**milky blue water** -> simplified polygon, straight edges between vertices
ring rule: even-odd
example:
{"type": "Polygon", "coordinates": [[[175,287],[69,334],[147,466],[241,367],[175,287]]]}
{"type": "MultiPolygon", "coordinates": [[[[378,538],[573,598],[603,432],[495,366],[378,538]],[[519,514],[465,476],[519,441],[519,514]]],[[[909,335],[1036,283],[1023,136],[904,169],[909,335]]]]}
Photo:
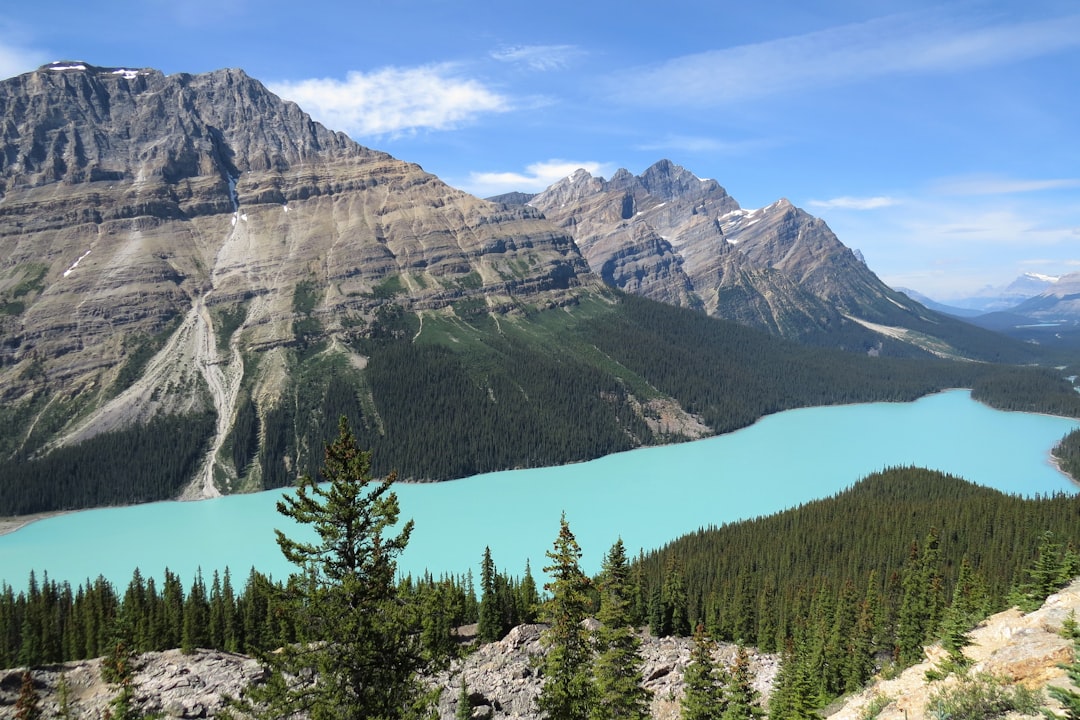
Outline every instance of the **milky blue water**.
{"type": "MultiPolygon", "coordinates": [[[[1009,493],[1029,495],[1080,490],[1050,464],[1049,450],[1080,422],[1051,416],[996,411],[971,400],[968,391],[954,390],[907,403],[882,403],[803,409],[773,415],[735,433],[694,442],[632,451],[569,466],[492,473],[446,483],[397,486],[403,517],[415,519],[415,531],[399,566],[404,572],[461,573],[477,567],[487,544],[499,569],[520,576],[528,559],[539,576],[564,513],[583,550],[582,566],[589,574],[598,570],[603,555],[620,535],[630,553],[651,549],[698,528],[768,514],[838,492],[871,473],[893,466],[916,465],[941,470],[1009,493]]],[[[199,567],[208,579],[212,570],[229,567],[238,586],[253,566],[282,580],[291,570],[275,545],[273,529],[278,526],[294,537],[300,532],[274,511],[282,490],[196,502],[171,502],[77,512],[36,522],[0,538],[0,580],[22,590],[31,570],[76,584],[101,574],[123,589],[136,566],[147,576],[161,577],[165,567],[179,573],[186,587],[199,567]]]]}

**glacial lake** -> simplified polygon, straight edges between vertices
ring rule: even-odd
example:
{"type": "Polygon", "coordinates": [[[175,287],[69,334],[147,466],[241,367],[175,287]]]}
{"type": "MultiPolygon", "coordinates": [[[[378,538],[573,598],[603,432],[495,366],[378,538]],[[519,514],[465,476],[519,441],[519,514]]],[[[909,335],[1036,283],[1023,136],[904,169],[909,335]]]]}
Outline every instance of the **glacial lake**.
{"type": "MultiPolygon", "coordinates": [[[[489,545],[498,569],[520,577],[528,559],[538,577],[557,533],[563,511],[583,551],[582,566],[590,574],[598,570],[604,553],[621,536],[629,553],[656,548],[681,535],[708,526],[765,515],[837,493],[869,474],[890,467],[914,465],[936,469],[1009,493],[1028,496],[1080,490],[1050,463],[1050,450],[1064,435],[1080,426],[1080,421],[1043,415],[996,411],[972,400],[967,390],[951,390],[907,403],[879,403],[799,409],[769,416],[738,432],[694,442],[635,450],[568,466],[491,473],[437,484],[403,484],[396,487],[404,517],[415,520],[415,530],[398,570],[414,574],[477,573],[484,548],[489,545]]],[[[300,531],[274,510],[282,490],[194,502],[166,502],[77,512],[41,520],[0,538],[0,580],[22,591],[31,572],[77,584],[102,574],[122,592],[135,568],[160,580],[166,567],[179,574],[186,588],[199,567],[208,583],[213,571],[229,568],[239,590],[252,566],[281,580],[293,569],[281,556],[274,539],[275,526],[296,537],[300,531]]]]}

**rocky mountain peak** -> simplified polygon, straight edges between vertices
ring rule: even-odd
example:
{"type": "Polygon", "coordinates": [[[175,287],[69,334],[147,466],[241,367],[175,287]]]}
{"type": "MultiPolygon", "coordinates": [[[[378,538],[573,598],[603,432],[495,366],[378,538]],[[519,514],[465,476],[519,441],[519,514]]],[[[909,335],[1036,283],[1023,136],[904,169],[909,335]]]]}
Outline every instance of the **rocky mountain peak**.
{"type": "Polygon", "coordinates": [[[230,430],[241,383],[272,402],[289,378],[282,376],[246,377],[243,356],[294,347],[307,326],[328,339],[348,328],[364,328],[390,300],[406,312],[446,308],[464,299],[509,308],[525,303],[561,303],[594,282],[571,237],[530,208],[494,205],[452,188],[419,167],[365,147],[315,122],[294,103],[284,101],[239,69],[166,75],[156,70],[103,67],[64,60],[0,83],[0,338],[0,396],[5,403],[27,398],[30,390],[64,386],[65,397],[88,411],[58,434],[61,442],[71,442],[170,412],[194,412],[211,402],[219,422],[201,490],[212,495],[224,476],[213,458],[230,430]],[[153,339],[161,353],[134,382],[120,372],[124,362],[153,339]]]}

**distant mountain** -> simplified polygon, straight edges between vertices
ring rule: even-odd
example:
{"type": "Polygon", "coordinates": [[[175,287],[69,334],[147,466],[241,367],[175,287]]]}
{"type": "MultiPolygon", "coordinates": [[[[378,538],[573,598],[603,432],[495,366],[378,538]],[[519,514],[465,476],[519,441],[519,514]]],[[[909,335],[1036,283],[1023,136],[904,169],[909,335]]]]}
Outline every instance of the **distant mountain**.
{"type": "MultiPolygon", "coordinates": [[[[702,179],[667,160],[661,160],[637,177],[622,168],[607,181],[580,170],[527,201],[572,234],[592,270],[612,286],[667,303],[688,307],[807,343],[834,346],[863,352],[908,354],[918,352],[974,358],[1001,357],[1001,340],[929,309],[882,283],[857,254],[842,243],[823,221],[781,199],[761,209],[745,210],[715,181],[702,179]]],[[[1017,358],[1025,352],[1013,346],[1017,358]]]]}
{"type": "Polygon", "coordinates": [[[1015,279],[1006,286],[987,286],[975,294],[967,297],[952,300],[949,304],[960,309],[982,313],[1009,311],[1026,300],[1041,294],[1051,289],[1060,277],[1034,273],[1025,273],[1015,279]]]}
{"type": "Polygon", "coordinates": [[[954,301],[952,305],[939,304],[913,291],[901,290],[912,298],[937,311],[966,319],[973,324],[1030,343],[1054,347],[1080,347],[1080,272],[1062,276],[1051,276],[1029,273],[1018,278],[1004,288],[988,288],[980,295],[954,301]]]}
{"type": "Polygon", "coordinates": [[[901,287],[894,287],[895,290],[904,294],[928,308],[937,312],[962,318],[972,318],[982,314],[982,311],[959,307],[954,305],[938,302],[923,294],[909,288],[901,287]]]}

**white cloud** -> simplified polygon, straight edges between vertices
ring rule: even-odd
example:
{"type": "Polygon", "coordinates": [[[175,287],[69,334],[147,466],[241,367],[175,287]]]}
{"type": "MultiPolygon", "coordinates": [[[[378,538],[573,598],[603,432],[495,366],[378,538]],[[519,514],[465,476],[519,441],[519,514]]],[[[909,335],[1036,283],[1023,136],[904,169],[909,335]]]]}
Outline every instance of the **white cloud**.
{"type": "Polygon", "coordinates": [[[630,103],[649,105],[721,106],[734,102],[849,84],[889,75],[944,73],[1017,61],[1080,46],[1080,15],[1028,22],[977,27],[937,13],[915,13],[875,19],[796,36],[679,57],[656,66],[634,69],[613,81],[611,96],[630,103]]]}
{"type": "Polygon", "coordinates": [[[862,197],[841,196],[827,200],[809,200],[808,205],[818,208],[829,209],[870,210],[892,206],[898,204],[900,200],[886,196],[862,197]]]}
{"type": "Polygon", "coordinates": [[[567,68],[575,58],[585,53],[574,45],[532,45],[530,46],[516,46],[501,48],[492,52],[491,57],[497,61],[524,65],[532,70],[543,71],[559,70],[567,68]]]}
{"type": "Polygon", "coordinates": [[[50,61],[44,52],[37,50],[23,47],[0,41],[0,79],[7,78],[31,71],[50,61]]]}
{"type": "Polygon", "coordinates": [[[939,193],[951,195],[998,195],[1036,192],[1080,187],[1080,179],[1071,178],[1023,180],[992,176],[972,176],[939,180],[934,187],[939,193]]]}
{"type": "Polygon", "coordinates": [[[355,136],[383,136],[425,129],[445,131],[471,122],[481,114],[511,110],[509,99],[487,88],[478,80],[460,77],[451,63],[410,68],[387,67],[368,73],[353,71],[348,73],[344,81],[331,78],[272,83],[269,88],[283,98],[294,101],[314,118],[331,129],[344,131],[355,136]]]}
{"type": "Polygon", "coordinates": [[[536,193],[544,190],[551,185],[571,175],[579,169],[584,169],[592,175],[608,175],[616,170],[612,164],[590,161],[582,162],[553,159],[528,165],[525,172],[471,172],[468,180],[461,184],[462,188],[475,195],[485,197],[515,191],[536,193]]]}

